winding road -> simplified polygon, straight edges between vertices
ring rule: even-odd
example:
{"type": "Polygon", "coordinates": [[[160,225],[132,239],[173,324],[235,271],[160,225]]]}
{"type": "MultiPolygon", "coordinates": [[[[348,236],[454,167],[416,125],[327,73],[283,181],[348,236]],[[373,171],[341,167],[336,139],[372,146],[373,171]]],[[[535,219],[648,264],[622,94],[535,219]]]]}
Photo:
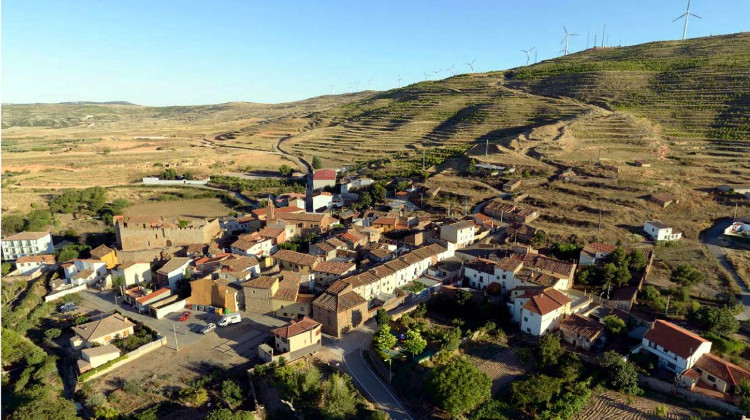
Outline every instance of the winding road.
{"type": "Polygon", "coordinates": [[[727,218],[719,220],[710,228],[703,232],[700,236],[700,240],[706,247],[709,252],[716,258],[720,265],[728,271],[737,285],[740,291],[738,294],[739,299],[742,304],[743,308],[742,312],[736,316],[738,320],[746,320],[750,319],[750,290],[728,261],[726,257],[726,251],[722,244],[721,237],[725,229],[732,224],[732,220],[727,218]]]}

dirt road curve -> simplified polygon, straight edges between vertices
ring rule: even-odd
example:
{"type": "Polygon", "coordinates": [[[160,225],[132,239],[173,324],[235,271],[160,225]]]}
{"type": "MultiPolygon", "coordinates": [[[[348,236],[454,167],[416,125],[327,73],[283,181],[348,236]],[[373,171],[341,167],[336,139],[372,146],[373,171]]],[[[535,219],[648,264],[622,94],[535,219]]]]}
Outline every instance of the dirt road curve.
{"type": "Polygon", "coordinates": [[[750,319],[750,291],[735,270],[727,260],[725,250],[720,239],[722,234],[727,227],[731,225],[732,220],[727,218],[718,221],[713,226],[702,233],[700,240],[717,260],[731,275],[740,290],[739,297],[740,301],[743,306],[743,311],[737,315],[737,319],[742,320],[746,320],[750,319]]]}

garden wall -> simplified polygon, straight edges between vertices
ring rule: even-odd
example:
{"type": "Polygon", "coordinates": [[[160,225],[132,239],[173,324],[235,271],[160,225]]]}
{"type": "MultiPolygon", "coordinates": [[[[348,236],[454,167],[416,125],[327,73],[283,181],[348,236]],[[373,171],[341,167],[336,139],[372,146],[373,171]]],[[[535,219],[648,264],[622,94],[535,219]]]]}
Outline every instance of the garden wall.
{"type": "Polygon", "coordinates": [[[126,354],[127,357],[113,364],[105,369],[96,372],[87,377],[83,382],[91,380],[101,376],[125,364],[161,347],[166,345],[167,341],[166,337],[157,336],[157,340],[148,343],[126,354]]]}
{"type": "Polygon", "coordinates": [[[44,301],[47,302],[53,301],[62,297],[66,295],[72,294],[87,289],[87,284],[82,284],[77,286],[57,292],[51,293],[44,297],[44,301]]]}

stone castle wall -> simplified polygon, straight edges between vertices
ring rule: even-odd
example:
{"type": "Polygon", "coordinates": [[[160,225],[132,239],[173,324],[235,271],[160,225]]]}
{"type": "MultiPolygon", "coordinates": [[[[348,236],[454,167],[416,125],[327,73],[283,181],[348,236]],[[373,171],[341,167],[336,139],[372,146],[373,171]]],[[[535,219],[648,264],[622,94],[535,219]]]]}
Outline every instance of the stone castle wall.
{"type": "Polygon", "coordinates": [[[149,249],[166,248],[176,246],[181,246],[198,243],[208,243],[214,237],[220,233],[219,223],[218,219],[207,220],[203,226],[195,228],[191,227],[171,229],[157,228],[125,227],[122,221],[117,221],[116,226],[116,235],[119,248],[125,251],[131,251],[149,249]]]}

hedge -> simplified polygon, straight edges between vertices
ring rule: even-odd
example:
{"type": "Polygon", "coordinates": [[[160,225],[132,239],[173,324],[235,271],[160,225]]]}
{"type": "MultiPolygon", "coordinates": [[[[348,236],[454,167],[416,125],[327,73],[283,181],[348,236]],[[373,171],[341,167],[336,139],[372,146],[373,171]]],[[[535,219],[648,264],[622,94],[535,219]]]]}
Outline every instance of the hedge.
{"type": "Polygon", "coordinates": [[[125,354],[117,358],[109,361],[97,367],[85,372],[78,376],[78,381],[82,383],[86,381],[89,377],[101,371],[111,367],[114,364],[127,358],[129,354],[125,354]]]}

